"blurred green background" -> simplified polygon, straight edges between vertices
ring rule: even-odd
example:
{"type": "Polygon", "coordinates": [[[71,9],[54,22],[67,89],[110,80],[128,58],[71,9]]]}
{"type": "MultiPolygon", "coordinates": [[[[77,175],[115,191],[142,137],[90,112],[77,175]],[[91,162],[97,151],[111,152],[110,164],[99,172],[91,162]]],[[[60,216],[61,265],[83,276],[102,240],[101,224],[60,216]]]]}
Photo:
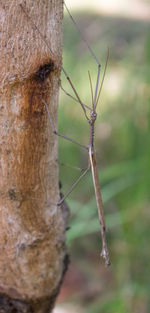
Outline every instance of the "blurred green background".
{"type": "MultiPolygon", "coordinates": [[[[60,312],[103,313],[150,313],[150,256],[149,247],[150,225],[150,198],[149,194],[150,184],[150,46],[150,1],[142,1],[126,2],[126,10],[115,8],[116,0],[107,1],[109,10],[99,7],[98,0],[93,3],[93,7],[80,7],[80,1],[74,9],[74,1],[69,0],[67,3],[81,31],[88,41],[101,63],[103,72],[108,48],[109,47],[110,55],[105,79],[97,111],[98,113],[95,132],[95,142],[101,187],[107,226],[108,230],[107,235],[112,264],[107,270],[99,258],[101,243],[97,210],[91,174],[89,173],[80,183],[67,199],[71,214],[69,223],[70,229],[67,233],[67,239],[71,256],[71,264],[61,292],[58,305],[60,312]]],[[[90,106],[91,102],[91,94],[88,76],[88,69],[91,73],[93,85],[96,81],[97,67],[80,35],[67,14],[65,12],[64,21],[64,38],[63,65],[74,84],[83,102],[90,106]]],[[[88,143],[89,128],[80,105],[61,92],[59,112],[59,131],[71,137],[84,144],[88,143]]],[[[87,152],[69,141],[59,139],[59,161],[66,164],[60,167],[60,179],[63,186],[62,190],[64,194],[80,174],[80,171],[69,167],[73,166],[87,168],[87,152]]],[[[62,74],[62,86],[73,95],[72,90],[62,74]]]]}

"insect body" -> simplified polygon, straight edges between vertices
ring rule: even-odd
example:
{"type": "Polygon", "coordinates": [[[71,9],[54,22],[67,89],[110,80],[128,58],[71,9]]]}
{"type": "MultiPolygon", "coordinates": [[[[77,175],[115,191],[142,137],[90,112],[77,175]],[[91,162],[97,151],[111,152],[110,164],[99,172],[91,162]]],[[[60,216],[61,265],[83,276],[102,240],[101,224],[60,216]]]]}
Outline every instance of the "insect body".
{"type": "Polygon", "coordinates": [[[90,142],[88,151],[89,153],[89,163],[91,168],[93,181],[96,199],[97,206],[98,210],[98,214],[100,223],[100,227],[102,242],[102,247],[101,256],[104,258],[105,262],[106,265],[110,265],[110,261],[109,254],[107,246],[106,237],[106,230],[104,214],[103,207],[102,199],[100,189],[98,174],[97,165],[95,156],[94,143],[94,124],[96,120],[97,114],[92,111],[91,113],[92,119],[90,120],[91,124],[90,131],[90,142]]]}

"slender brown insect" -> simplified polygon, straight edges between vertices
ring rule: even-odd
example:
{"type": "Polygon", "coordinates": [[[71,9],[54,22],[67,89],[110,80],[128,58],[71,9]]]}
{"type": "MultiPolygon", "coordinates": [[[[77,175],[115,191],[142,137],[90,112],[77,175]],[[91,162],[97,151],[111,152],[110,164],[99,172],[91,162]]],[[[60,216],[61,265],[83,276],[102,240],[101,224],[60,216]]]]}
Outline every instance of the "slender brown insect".
{"type": "MultiPolygon", "coordinates": [[[[102,248],[101,255],[104,260],[106,265],[110,265],[110,261],[109,252],[107,247],[106,234],[106,229],[104,213],[101,194],[99,181],[98,177],[98,173],[94,145],[94,135],[95,123],[97,116],[96,110],[97,106],[100,96],[104,79],[108,61],[109,51],[108,52],[104,72],[101,83],[100,85],[100,77],[101,65],[90,46],[83,36],[79,29],[78,29],[90,52],[93,57],[98,65],[98,69],[96,83],[95,91],[93,94],[93,90],[92,83],[90,73],[89,73],[89,78],[92,97],[92,103],[91,107],[90,107],[82,102],[71,80],[62,65],[61,69],[66,77],[74,93],[76,98],[69,94],[62,88],[66,94],[72,98],[76,101],[79,102],[83,110],[85,117],[89,124],[89,142],[86,146],[81,144],[69,137],[61,134],[55,130],[55,127],[49,111],[47,103],[43,99],[42,101],[46,108],[48,115],[50,125],[53,133],[74,143],[79,145],[84,148],[88,151],[88,166],[86,170],[85,170],[71,187],[67,193],[56,205],[61,205],[66,197],[69,195],[74,188],[85,175],[91,168],[95,193],[99,219],[100,223],[100,229],[102,241],[102,248]]],[[[26,16],[29,20],[33,27],[35,28],[50,51],[53,56],[53,54],[49,45],[45,39],[43,35],[38,28],[33,22],[27,12],[24,6],[20,4],[21,8],[26,16]]],[[[78,27],[75,21],[71,15],[65,3],[64,4],[70,17],[75,26],[78,27]]]]}

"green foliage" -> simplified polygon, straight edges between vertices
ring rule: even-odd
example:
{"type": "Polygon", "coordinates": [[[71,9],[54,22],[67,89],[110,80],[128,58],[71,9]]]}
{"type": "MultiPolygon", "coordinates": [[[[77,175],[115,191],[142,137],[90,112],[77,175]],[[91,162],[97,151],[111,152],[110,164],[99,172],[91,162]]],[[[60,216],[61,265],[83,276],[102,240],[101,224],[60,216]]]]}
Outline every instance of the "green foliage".
{"type": "MultiPolygon", "coordinates": [[[[92,47],[104,66],[107,49],[108,45],[110,49],[110,57],[103,89],[98,109],[99,116],[96,129],[96,142],[97,158],[99,165],[99,174],[106,217],[107,226],[109,230],[108,235],[112,261],[112,279],[110,288],[106,288],[105,293],[91,302],[86,309],[85,313],[138,313],[138,306],[142,307],[140,313],[148,313],[150,309],[148,298],[150,289],[149,276],[150,267],[149,256],[149,242],[150,230],[149,226],[150,176],[150,51],[149,23],[118,18],[107,18],[88,14],[74,16],[88,39],[92,47]]],[[[87,250],[89,246],[92,254],[99,245],[99,225],[91,175],[89,173],[67,200],[71,210],[70,229],[67,236],[68,241],[77,259],[80,248],[84,249],[86,237],[87,239],[87,250]]],[[[69,19],[66,18],[64,28],[64,67],[70,76],[83,102],[90,106],[91,98],[87,71],[90,70],[94,84],[96,80],[96,73],[97,67],[89,52],[69,19]]],[[[79,104],[62,93],[60,101],[59,122],[60,131],[84,144],[88,144],[88,126],[79,104]]],[[[85,168],[87,164],[87,157],[85,151],[71,143],[60,139],[60,162],[85,168]]],[[[64,193],[80,174],[69,167],[60,167],[60,176],[64,189],[64,193]]],[[[63,76],[62,85],[69,92],[73,94],[63,76]]]]}

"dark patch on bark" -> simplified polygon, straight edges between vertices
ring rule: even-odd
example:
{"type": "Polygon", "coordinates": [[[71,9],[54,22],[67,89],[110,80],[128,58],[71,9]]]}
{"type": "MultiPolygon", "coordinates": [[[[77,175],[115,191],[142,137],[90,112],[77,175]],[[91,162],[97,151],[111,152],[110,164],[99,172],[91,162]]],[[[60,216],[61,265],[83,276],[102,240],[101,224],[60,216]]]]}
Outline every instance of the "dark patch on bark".
{"type": "Polygon", "coordinates": [[[60,180],[59,182],[59,188],[61,191],[62,188],[62,184],[60,180]]]}
{"type": "Polygon", "coordinates": [[[17,196],[15,190],[13,189],[9,189],[8,194],[9,194],[9,198],[12,200],[17,200],[17,196]]]}
{"type": "Polygon", "coordinates": [[[68,253],[66,253],[66,256],[65,254],[63,265],[64,263],[63,272],[61,283],[62,283],[64,276],[68,269],[70,262],[70,257],[68,253]]]}
{"type": "Polygon", "coordinates": [[[53,310],[55,302],[60,290],[66,271],[67,271],[70,260],[69,254],[67,253],[64,258],[62,276],[58,286],[50,297],[45,297],[37,299],[32,300],[32,299],[27,300],[29,301],[25,301],[18,299],[14,299],[10,297],[9,297],[5,294],[0,293],[0,313],[34,313],[38,312],[45,313],[49,313],[53,310]]]}
{"type": "Polygon", "coordinates": [[[71,229],[70,225],[69,227],[68,225],[65,230],[68,231],[71,229]]]}
{"type": "Polygon", "coordinates": [[[53,70],[54,72],[54,64],[53,62],[49,62],[49,63],[42,65],[41,65],[37,71],[33,76],[36,81],[40,83],[43,83],[45,80],[49,75],[53,70]]]}
{"type": "Polygon", "coordinates": [[[62,276],[59,283],[58,287],[54,290],[52,297],[51,295],[50,309],[49,307],[50,311],[48,312],[52,312],[52,310],[53,310],[56,299],[60,291],[60,289],[62,285],[64,278],[66,272],[67,272],[70,261],[70,257],[68,253],[67,252],[64,258],[63,265],[63,267],[62,276]]]}
{"type": "Polygon", "coordinates": [[[30,304],[20,300],[14,299],[11,298],[4,294],[0,294],[0,313],[33,313],[33,311],[30,305],[30,304]]]}

